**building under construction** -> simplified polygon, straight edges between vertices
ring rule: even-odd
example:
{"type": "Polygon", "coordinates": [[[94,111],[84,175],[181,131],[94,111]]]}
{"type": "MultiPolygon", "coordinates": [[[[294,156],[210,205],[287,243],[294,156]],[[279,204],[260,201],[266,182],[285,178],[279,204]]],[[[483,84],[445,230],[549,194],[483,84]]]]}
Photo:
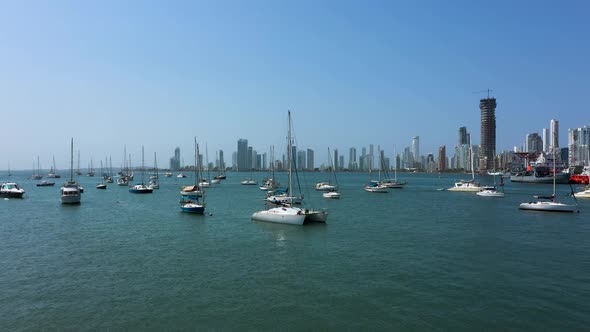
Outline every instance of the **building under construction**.
{"type": "Polygon", "coordinates": [[[494,160],[495,162],[496,142],[496,119],[495,115],[496,103],[496,99],[488,97],[480,100],[481,120],[481,145],[479,153],[479,171],[482,172],[495,169],[494,160]]]}

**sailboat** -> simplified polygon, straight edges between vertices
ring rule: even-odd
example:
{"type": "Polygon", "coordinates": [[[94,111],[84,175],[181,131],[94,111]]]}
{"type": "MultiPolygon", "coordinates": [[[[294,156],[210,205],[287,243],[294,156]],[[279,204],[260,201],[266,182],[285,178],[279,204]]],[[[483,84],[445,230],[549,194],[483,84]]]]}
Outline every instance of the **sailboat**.
{"type": "MultiPolygon", "coordinates": [[[[96,187],[98,189],[107,189],[107,185],[104,181],[104,177],[105,176],[101,176],[101,182],[98,183],[96,187]]],[[[101,159],[100,174],[102,175],[103,173],[103,164],[101,159]]]]}
{"type": "MultiPolygon", "coordinates": [[[[390,179],[387,170],[383,166],[382,164],[382,168],[384,172],[384,180],[379,182],[381,183],[380,184],[388,188],[399,189],[403,189],[404,187],[407,183],[406,181],[398,181],[397,176],[397,162],[394,168],[394,180],[390,179]]],[[[394,158],[395,156],[395,146],[394,148],[394,158]]]]}
{"type": "Polygon", "coordinates": [[[286,200],[281,201],[288,204],[266,210],[259,211],[252,214],[251,219],[260,221],[296,225],[303,225],[306,217],[303,209],[296,207],[292,207],[295,203],[291,194],[292,188],[292,155],[291,124],[291,115],[289,110],[288,115],[289,128],[288,131],[288,161],[289,165],[288,168],[289,186],[287,190],[286,200]]]}
{"type": "Polygon", "coordinates": [[[149,183],[149,187],[152,189],[160,189],[159,180],[159,176],[157,164],[157,159],[156,152],[154,152],[154,161],[155,175],[151,177],[149,183]]]}
{"type": "Polygon", "coordinates": [[[503,192],[497,190],[496,181],[496,177],[494,174],[494,185],[490,186],[485,186],[478,192],[476,194],[483,197],[487,197],[502,198],[505,196],[503,192]]]}
{"type": "Polygon", "coordinates": [[[316,190],[320,191],[335,192],[338,188],[337,184],[332,184],[331,180],[334,175],[335,171],[333,166],[329,147],[328,149],[329,159],[330,163],[328,172],[329,172],[328,182],[320,182],[316,183],[315,188],[316,190]]]}
{"type": "Polygon", "coordinates": [[[66,182],[64,184],[60,189],[61,202],[64,204],[80,204],[81,200],[81,195],[82,191],[78,183],[74,181],[73,158],[73,137],[71,140],[71,154],[70,175],[70,179],[66,182]]]}
{"type": "Polygon", "coordinates": [[[87,174],[88,177],[94,177],[95,175],[95,173],[93,169],[93,161],[91,158],[91,160],[88,173],[87,174]]]}
{"type": "MultiPolygon", "coordinates": [[[[181,211],[187,213],[199,214],[203,214],[205,210],[205,206],[204,197],[203,193],[199,191],[201,193],[193,195],[187,194],[185,192],[181,192],[181,202],[180,200],[181,207],[181,211]],[[202,201],[199,201],[199,197],[202,197],[202,201]]],[[[200,169],[199,164],[197,160],[199,154],[199,150],[197,142],[196,143],[196,137],[194,138],[195,150],[195,158],[194,173],[195,183],[194,187],[198,188],[199,177],[200,169]]]]}
{"type": "MultiPolygon", "coordinates": [[[[329,179],[327,184],[331,186],[331,179],[333,176],[335,185],[332,185],[333,188],[328,190],[321,195],[325,198],[334,199],[339,199],[341,195],[337,190],[338,186],[336,175],[329,147],[328,150],[330,166],[330,173],[331,175],[329,179]]],[[[317,184],[316,185],[316,189],[318,189],[317,184]]]]}
{"type": "Polygon", "coordinates": [[[148,194],[153,192],[153,189],[152,189],[145,185],[144,180],[145,167],[144,166],[144,148],[142,145],[142,156],[141,183],[130,187],[129,190],[130,193],[139,194],[148,194]]]}
{"type": "Polygon", "coordinates": [[[129,179],[128,175],[129,173],[129,169],[127,161],[126,145],[124,145],[124,155],[123,164],[121,172],[119,172],[120,176],[117,180],[117,185],[120,186],[128,186],[129,184],[129,179]]]}
{"type": "Polygon", "coordinates": [[[50,178],[58,178],[62,177],[60,175],[56,173],[56,167],[55,158],[53,155],[53,163],[49,173],[48,173],[47,177],[50,178]]]}
{"type": "MultiPolygon", "coordinates": [[[[206,156],[207,174],[207,179],[203,178],[201,178],[199,182],[199,186],[202,188],[209,188],[210,186],[210,174],[208,158],[208,148],[206,144],[206,156]]],[[[200,168],[200,165],[199,166],[200,168]]]]}
{"type": "Polygon", "coordinates": [[[329,213],[325,210],[319,211],[305,208],[305,209],[293,206],[298,199],[300,204],[304,196],[294,196],[292,192],[293,184],[292,176],[293,170],[293,161],[292,148],[293,144],[292,135],[291,114],[288,110],[288,123],[289,127],[288,132],[288,163],[289,185],[284,196],[280,195],[281,200],[277,200],[279,196],[274,196],[274,201],[270,201],[280,206],[252,213],[251,219],[259,221],[296,225],[302,225],[305,221],[320,222],[326,222],[329,213]]]}
{"type": "MultiPolygon", "coordinates": [[[[109,157],[109,169],[108,174],[105,178],[106,183],[113,183],[113,178],[112,165],[112,161],[110,155],[109,157]]],[[[105,162],[106,164],[106,159],[105,162]]]]}
{"type": "MultiPolygon", "coordinates": [[[[551,196],[533,196],[538,200],[534,202],[528,202],[519,204],[519,209],[526,210],[530,210],[550,212],[568,212],[572,213],[577,211],[577,205],[570,205],[562,203],[556,201],[556,160],[555,149],[553,149],[553,192],[551,196]]],[[[574,198],[577,196],[573,196],[574,198]]]]}
{"type": "MultiPolygon", "coordinates": [[[[35,180],[39,180],[43,178],[40,173],[40,168],[39,155],[37,158],[37,168],[36,173],[31,176],[31,179],[35,180]]],[[[33,161],[33,170],[35,170],[34,163],[33,161]]]]}
{"type": "Polygon", "coordinates": [[[379,180],[372,180],[372,170],[373,169],[369,168],[369,183],[364,186],[364,190],[368,192],[375,193],[387,193],[389,192],[388,187],[385,186],[381,184],[381,177],[382,155],[380,149],[381,148],[378,148],[379,152],[379,161],[380,159],[379,168],[379,180]]]}
{"type": "Polygon", "coordinates": [[[75,171],[75,175],[82,175],[81,171],[80,170],[80,152],[78,149],[77,154],[77,170],[75,171]]]}
{"type": "Polygon", "coordinates": [[[471,166],[472,180],[460,180],[454,184],[454,186],[446,190],[449,191],[460,192],[479,192],[482,188],[479,183],[476,183],[475,180],[474,166],[473,151],[471,144],[470,144],[471,166]]]}

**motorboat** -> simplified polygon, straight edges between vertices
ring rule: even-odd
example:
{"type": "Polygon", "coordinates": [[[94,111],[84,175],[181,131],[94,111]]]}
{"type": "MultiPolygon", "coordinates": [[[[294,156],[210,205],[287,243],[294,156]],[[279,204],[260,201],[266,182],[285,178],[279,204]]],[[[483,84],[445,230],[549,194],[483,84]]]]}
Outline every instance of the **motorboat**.
{"type": "Polygon", "coordinates": [[[481,190],[476,193],[477,195],[485,197],[493,197],[500,198],[504,197],[504,193],[497,190],[496,186],[483,186],[481,190]]]}
{"type": "Polygon", "coordinates": [[[335,199],[340,199],[341,194],[339,192],[335,191],[327,191],[329,192],[325,192],[322,194],[324,198],[335,199]]]}
{"type": "Polygon", "coordinates": [[[380,182],[376,181],[371,181],[369,184],[365,185],[364,190],[368,192],[377,193],[387,193],[389,192],[388,188],[378,183],[380,182]]]}
{"type": "Polygon", "coordinates": [[[3,198],[21,198],[25,195],[25,190],[19,187],[19,185],[13,182],[8,182],[6,183],[2,183],[0,186],[0,197],[3,198]]]}
{"type": "Polygon", "coordinates": [[[130,193],[139,194],[146,194],[153,193],[153,189],[148,186],[144,184],[139,184],[129,187],[129,191],[130,193]]]}
{"type": "Polygon", "coordinates": [[[214,178],[211,180],[211,184],[218,184],[222,181],[220,180],[222,179],[214,178]]]}
{"type": "Polygon", "coordinates": [[[107,189],[107,187],[106,183],[98,183],[96,187],[98,189],[107,189]]]}
{"type": "Polygon", "coordinates": [[[165,172],[164,175],[166,177],[172,177],[173,174],[170,172],[165,172]]]}
{"type": "Polygon", "coordinates": [[[315,188],[316,190],[321,191],[332,191],[337,190],[337,187],[327,182],[318,182],[320,183],[316,183],[315,188]]]}
{"type": "Polygon", "coordinates": [[[461,180],[457,182],[456,182],[453,187],[447,189],[448,191],[461,192],[478,192],[482,190],[482,188],[479,183],[474,182],[473,180],[461,180]]]}
{"type": "Polygon", "coordinates": [[[81,200],[81,191],[79,185],[74,181],[68,181],[61,187],[60,192],[61,202],[64,204],[80,204],[81,200]]]}
{"type": "Polygon", "coordinates": [[[52,182],[45,180],[42,181],[36,184],[37,187],[54,186],[55,184],[55,182],[52,182]]]}
{"type": "Polygon", "coordinates": [[[180,178],[186,178],[187,177],[184,173],[180,173],[175,177],[180,178]]]}
{"type": "Polygon", "coordinates": [[[257,185],[257,181],[254,180],[250,178],[248,178],[244,179],[244,180],[240,182],[240,184],[245,185],[257,185]]]}

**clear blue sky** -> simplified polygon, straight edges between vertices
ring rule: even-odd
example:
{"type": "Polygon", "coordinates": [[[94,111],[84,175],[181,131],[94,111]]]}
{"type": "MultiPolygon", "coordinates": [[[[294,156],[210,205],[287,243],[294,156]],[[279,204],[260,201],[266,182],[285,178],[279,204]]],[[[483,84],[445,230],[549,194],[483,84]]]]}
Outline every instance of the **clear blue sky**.
{"type": "Polygon", "coordinates": [[[471,92],[492,88],[498,101],[497,114],[498,151],[522,144],[526,134],[548,126],[551,118],[560,120],[560,146],[567,144],[567,128],[589,125],[588,109],[590,66],[590,2],[584,1],[274,1],[10,1],[0,5],[0,108],[1,120],[0,169],[5,169],[9,159],[12,168],[29,168],[38,154],[44,167],[48,167],[53,154],[62,168],[69,163],[69,140],[72,135],[82,155],[82,166],[111,154],[115,167],[121,163],[124,143],[138,165],[143,144],[150,164],[155,150],[162,165],[166,166],[175,146],[181,146],[185,163],[190,163],[193,135],[202,143],[208,142],[211,162],[217,149],[224,149],[228,164],[238,138],[245,138],[260,152],[275,144],[278,149],[285,146],[287,108],[293,110],[293,118],[299,146],[316,150],[316,164],[327,160],[327,147],[337,148],[348,157],[348,148],[381,144],[390,156],[395,145],[398,151],[410,145],[412,136],[420,135],[422,153],[435,152],[438,146],[445,144],[448,152],[456,144],[458,127],[467,126],[474,143],[479,143],[479,95],[471,92]]]}

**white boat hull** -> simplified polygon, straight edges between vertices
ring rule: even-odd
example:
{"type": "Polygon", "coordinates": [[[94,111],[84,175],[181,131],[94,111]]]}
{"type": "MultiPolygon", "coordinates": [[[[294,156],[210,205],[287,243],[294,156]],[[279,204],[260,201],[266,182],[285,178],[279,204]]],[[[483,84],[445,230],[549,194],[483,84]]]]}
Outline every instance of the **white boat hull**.
{"type": "Polygon", "coordinates": [[[500,198],[504,197],[504,193],[495,191],[484,190],[476,193],[478,195],[484,197],[491,197],[500,198]]]}
{"type": "Polygon", "coordinates": [[[479,192],[482,188],[478,186],[463,186],[461,187],[454,187],[446,189],[449,191],[458,192],[479,192]]]}
{"type": "Polygon", "coordinates": [[[387,187],[383,187],[379,186],[380,187],[373,187],[367,186],[363,189],[365,189],[365,191],[373,193],[387,193],[389,192],[387,187]]]}
{"type": "Polygon", "coordinates": [[[335,199],[339,199],[341,195],[340,193],[336,192],[327,192],[322,194],[324,198],[335,199]]]}
{"type": "Polygon", "coordinates": [[[279,205],[282,204],[301,204],[303,199],[303,197],[299,197],[279,196],[271,196],[266,198],[266,202],[267,201],[271,203],[279,205]]]}
{"type": "Polygon", "coordinates": [[[579,198],[590,198],[590,190],[585,190],[585,191],[574,193],[574,197],[579,198]]]}
{"type": "Polygon", "coordinates": [[[315,188],[316,190],[321,191],[330,191],[337,190],[337,187],[333,185],[326,183],[318,183],[315,188]]]}
{"type": "Polygon", "coordinates": [[[519,207],[520,209],[525,210],[545,211],[550,212],[574,212],[577,210],[577,206],[560,203],[545,201],[536,201],[538,202],[521,203],[519,207]]]}
{"type": "Polygon", "coordinates": [[[251,220],[283,224],[296,225],[303,225],[305,220],[306,216],[302,210],[298,208],[286,207],[279,207],[266,210],[260,211],[253,213],[251,220]]]}

